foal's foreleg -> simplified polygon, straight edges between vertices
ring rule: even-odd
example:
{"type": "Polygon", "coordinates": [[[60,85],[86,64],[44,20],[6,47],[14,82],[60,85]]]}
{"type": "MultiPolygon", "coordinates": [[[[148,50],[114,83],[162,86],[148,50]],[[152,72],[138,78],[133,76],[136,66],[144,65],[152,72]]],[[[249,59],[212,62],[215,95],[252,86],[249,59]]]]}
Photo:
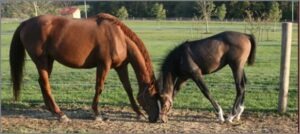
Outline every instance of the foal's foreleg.
{"type": "Polygon", "coordinates": [[[206,98],[210,101],[214,108],[218,113],[218,118],[220,122],[224,122],[225,120],[224,121],[224,116],[223,111],[220,105],[215,101],[211,95],[209,90],[208,89],[208,88],[204,82],[202,74],[200,70],[199,69],[194,71],[193,70],[192,77],[193,81],[196,83],[199,88],[206,98]]]}
{"type": "Polygon", "coordinates": [[[98,105],[99,97],[102,92],[104,88],[104,82],[107,75],[109,71],[110,67],[108,66],[106,66],[102,64],[100,64],[97,68],[96,75],[96,79],[95,94],[93,100],[92,108],[94,112],[95,116],[95,120],[98,121],[102,121],[103,119],[98,110],[98,105]]]}
{"type": "Polygon", "coordinates": [[[172,98],[174,99],[174,98],[179,91],[184,82],[188,79],[184,78],[181,78],[177,77],[176,81],[175,81],[173,94],[172,98]]]}
{"type": "Polygon", "coordinates": [[[116,69],[116,70],[118,74],[122,84],[125,89],[126,92],[129,98],[130,104],[131,102],[132,109],[136,112],[138,120],[139,119],[141,119],[143,115],[144,118],[145,116],[140,110],[133,96],[133,93],[129,79],[128,72],[128,70],[127,65],[125,65],[121,67],[116,69]]]}
{"type": "Polygon", "coordinates": [[[170,85],[173,85],[174,84],[170,84],[170,80],[169,83],[170,88],[167,88],[167,90],[165,90],[159,94],[162,94],[160,95],[162,103],[161,111],[160,113],[160,117],[163,122],[167,122],[168,120],[167,114],[169,113],[171,109],[173,104],[173,100],[177,93],[180,89],[181,85],[188,79],[185,78],[181,78],[177,77],[175,81],[174,87],[172,86],[170,85]]]}

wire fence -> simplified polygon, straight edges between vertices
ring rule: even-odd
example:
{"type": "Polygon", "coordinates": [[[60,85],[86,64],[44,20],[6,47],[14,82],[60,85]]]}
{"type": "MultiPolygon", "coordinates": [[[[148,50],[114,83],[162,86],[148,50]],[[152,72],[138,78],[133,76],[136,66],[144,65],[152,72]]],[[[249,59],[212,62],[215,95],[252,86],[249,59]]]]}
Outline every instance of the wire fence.
{"type": "MultiPolygon", "coordinates": [[[[247,90],[261,94],[262,91],[269,90],[279,90],[280,53],[271,52],[268,54],[261,54],[265,52],[258,51],[258,56],[256,59],[256,65],[252,67],[246,67],[246,74],[250,81],[247,86],[247,90]]],[[[66,93],[75,94],[87,93],[93,95],[93,89],[95,85],[95,69],[84,70],[72,69],[56,63],[51,78],[51,85],[54,90],[65,90],[66,93]],[[86,90],[87,88],[92,90],[86,90]]],[[[179,31],[190,34],[188,35],[191,39],[196,38],[205,38],[206,35],[202,34],[203,28],[197,28],[199,25],[191,26],[183,26],[179,27],[175,26],[166,26],[162,24],[159,26],[132,26],[131,28],[142,36],[147,31],[157,31],[161,32],[164,31],[171,36],[175,31],[179,31]]],[[[217,90],[235,89],[234,82],[231,71],[228,68],[223,71],[218,72],[211,75],[207,76],[206,82],[212,90],[217,90]]],[[[24,79],[24,83],[23,85],[32,87],[38,89],[39,87],[37,80],[38,76],[37,72],[30,58],[26,58],[26,63],[24,79]]],[[[1,84],[8,90],[11,84],[10,79],[8,57],[7,52],[3,52],[3,48],[1,51],[1,68],[2,80],[1,84]]],[[[105,83],[105,87],[109,93],[108,94],[116,91],[113,89],[124,89],[115,71],[111,71],[105,83]]],[[[296,51],[293,51],[291,61],[292,65],[291,67],[290,86],[290,90],[296,91],[297,87],[297,62],[296,51]]],[[[280,41],[276,40],[268,40],[264,36],[259,42],[259,48],[273,46],[276,51],[280,52],[280,41]]],[[[235,27],[235,26],[228,27],[220,26],[210,26],[211,31],[220,31],[231,30],[244,31],[244,26],[235,27]]],[[[153,56],[152,60],[155,66],[156,77],[158,74],[159,66],[164,58],[161,54],[160,56],[153,56]]],[[[135,95],[137,92],[137,82],[135,78],[134,71],[131,69],[129,70],[131,83],[135,90],[135,95]]],[[[192,81],[188,81],[183,88],[187,90],[198,88],[192,81]]],[[[6,36],[12,36],[14,30],[12,29],[1,32],[1,37],[6,36]]],[[[119,97],[121,95],[114,94],[115,98],[119,97]]],[[[4,44],[1,46],[9,46],[9,44],[4,44]]],[[[296,47],[295,42],[293,42],[293,47],[296,47]]],[[[120,91],[124,95],[125,91],[120,91]]],[[[278,27],[276,28],[279,30],[282,28],[278,27]]],[[[128,105],[129,101],[125,104],[128,105]]],[[[272,38],[277,38],[277,36],[272,38]]]]}

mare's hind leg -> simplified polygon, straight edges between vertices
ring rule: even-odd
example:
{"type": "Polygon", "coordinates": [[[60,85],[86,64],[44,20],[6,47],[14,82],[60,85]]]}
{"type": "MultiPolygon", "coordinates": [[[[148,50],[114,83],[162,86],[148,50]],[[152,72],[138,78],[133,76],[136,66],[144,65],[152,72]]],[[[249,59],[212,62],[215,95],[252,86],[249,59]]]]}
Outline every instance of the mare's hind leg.
{"type": "Polygon", "coordinates": [[[236,95],[235,102],[234,102],[232,110],[231,115],[229,115],[227,119],[230,123],[236,116],[238,121],[239,120],[242,113],[244,109],[243,102],[244,104],[245,89],[246,77],[243,68],[243,66],[238,66],[230,65],[230,66],[232,70],[235,82],[236,90],[236,95]]]}
{"type": "Polygon", "coordinates": [[[97,68],[96,75],[96,79],[95,94],[93,100],[92,108],[94,112],[95,116],[95,120],[98,121],[102,121],[103,119],[98,110],[98,106],[99,96],[102,92],[104,88],[104,82],[107,75],[109,71],[110,68],[111,67],[104,64],[99,64],[99,66],[97,68]]]}
{"type": "Polygon", "coordinates": [[[137,116],[137,119],[141,119],[143,115],[144,118],[145,116],[140,110],[133,96],[133,93],[129,79],[128,72],[128,70],[127,65],[124,65],[116,69],[117,72],[124,88],[125,88],[125,90],[129,98],[129,100],[131,104],[132,109],[136,112],[137,116]]]}
{"type": "Polygon", "coordinates": [[[53,65],[53,59],[46,58],[42,58],[44,59],[37,60],[36,65],[39,75],[39,84],[43,95],[44,101],[45,104],[47,109],[55,115],[58,116],[59,120],[64,122],[69,121],[68,117],[62,112],[56,103],[51,93],[51,89],[49,80],[53,65]]]}
{"type": "MultiPolygon", "coordinates": [[[[44,89],[43,88],[43,87],[40,82],[40,78],[39,80],[40,86],[42,93],[46,109],[50,111],[51,113],[51,111],[50,104],[51,106],[49,99],[47,99],[46,93],[44,89]]],[[[47,64],[48,62],[47,67],[47,69],[46,69],[48,73],[48,78],[49,80],[52,72],[53,64],[54,60],[49,58],[48,57],[47,64]]]]}
{"type": "Polygon", "coordinates": [[[208,89],[208,88],[204,82],[203,77],[203,76],[200,69],[197,69],[195,70],[191,73],[193,81],[195,82],[200,89],[201,91],[204,95],[211,103],[216,111],[217,113],[218,111],[218,118],[220,122],[224,122],[225,120],[224,121],[223,111],[220,105],[215,101],[211,95],[209,90],[208,89]]]}

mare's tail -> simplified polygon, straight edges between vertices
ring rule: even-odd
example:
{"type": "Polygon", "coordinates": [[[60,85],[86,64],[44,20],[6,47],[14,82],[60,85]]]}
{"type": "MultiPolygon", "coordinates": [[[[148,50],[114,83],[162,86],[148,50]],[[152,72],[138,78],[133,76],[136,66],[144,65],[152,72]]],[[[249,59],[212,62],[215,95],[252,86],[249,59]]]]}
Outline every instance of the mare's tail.
{"type": "Polygon", "coordinates": [[[20,38],[20,32],[23,27],[24,24],[22,23],[16,30],[13,36],[11,43],[9,55],[10,68],[11,72],[11,80],[13,84],[13,90],[14,100],[18,101],[20,94],[20,90],[23,74],[23,69],[25,58],[25,49],[20,38]]]}

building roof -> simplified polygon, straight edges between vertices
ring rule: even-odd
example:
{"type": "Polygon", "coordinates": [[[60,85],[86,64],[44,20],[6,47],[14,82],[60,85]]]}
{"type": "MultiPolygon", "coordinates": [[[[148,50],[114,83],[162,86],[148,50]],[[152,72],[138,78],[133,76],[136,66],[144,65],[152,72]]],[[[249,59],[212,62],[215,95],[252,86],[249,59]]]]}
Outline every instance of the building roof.
{"type": "Polygon", "coordinates": [[[62,15],[67,15],[72,14],[77,10],[79,10],[79,8],[75,7],[67,7],[62,9],[58,12],[62,15]]]}

